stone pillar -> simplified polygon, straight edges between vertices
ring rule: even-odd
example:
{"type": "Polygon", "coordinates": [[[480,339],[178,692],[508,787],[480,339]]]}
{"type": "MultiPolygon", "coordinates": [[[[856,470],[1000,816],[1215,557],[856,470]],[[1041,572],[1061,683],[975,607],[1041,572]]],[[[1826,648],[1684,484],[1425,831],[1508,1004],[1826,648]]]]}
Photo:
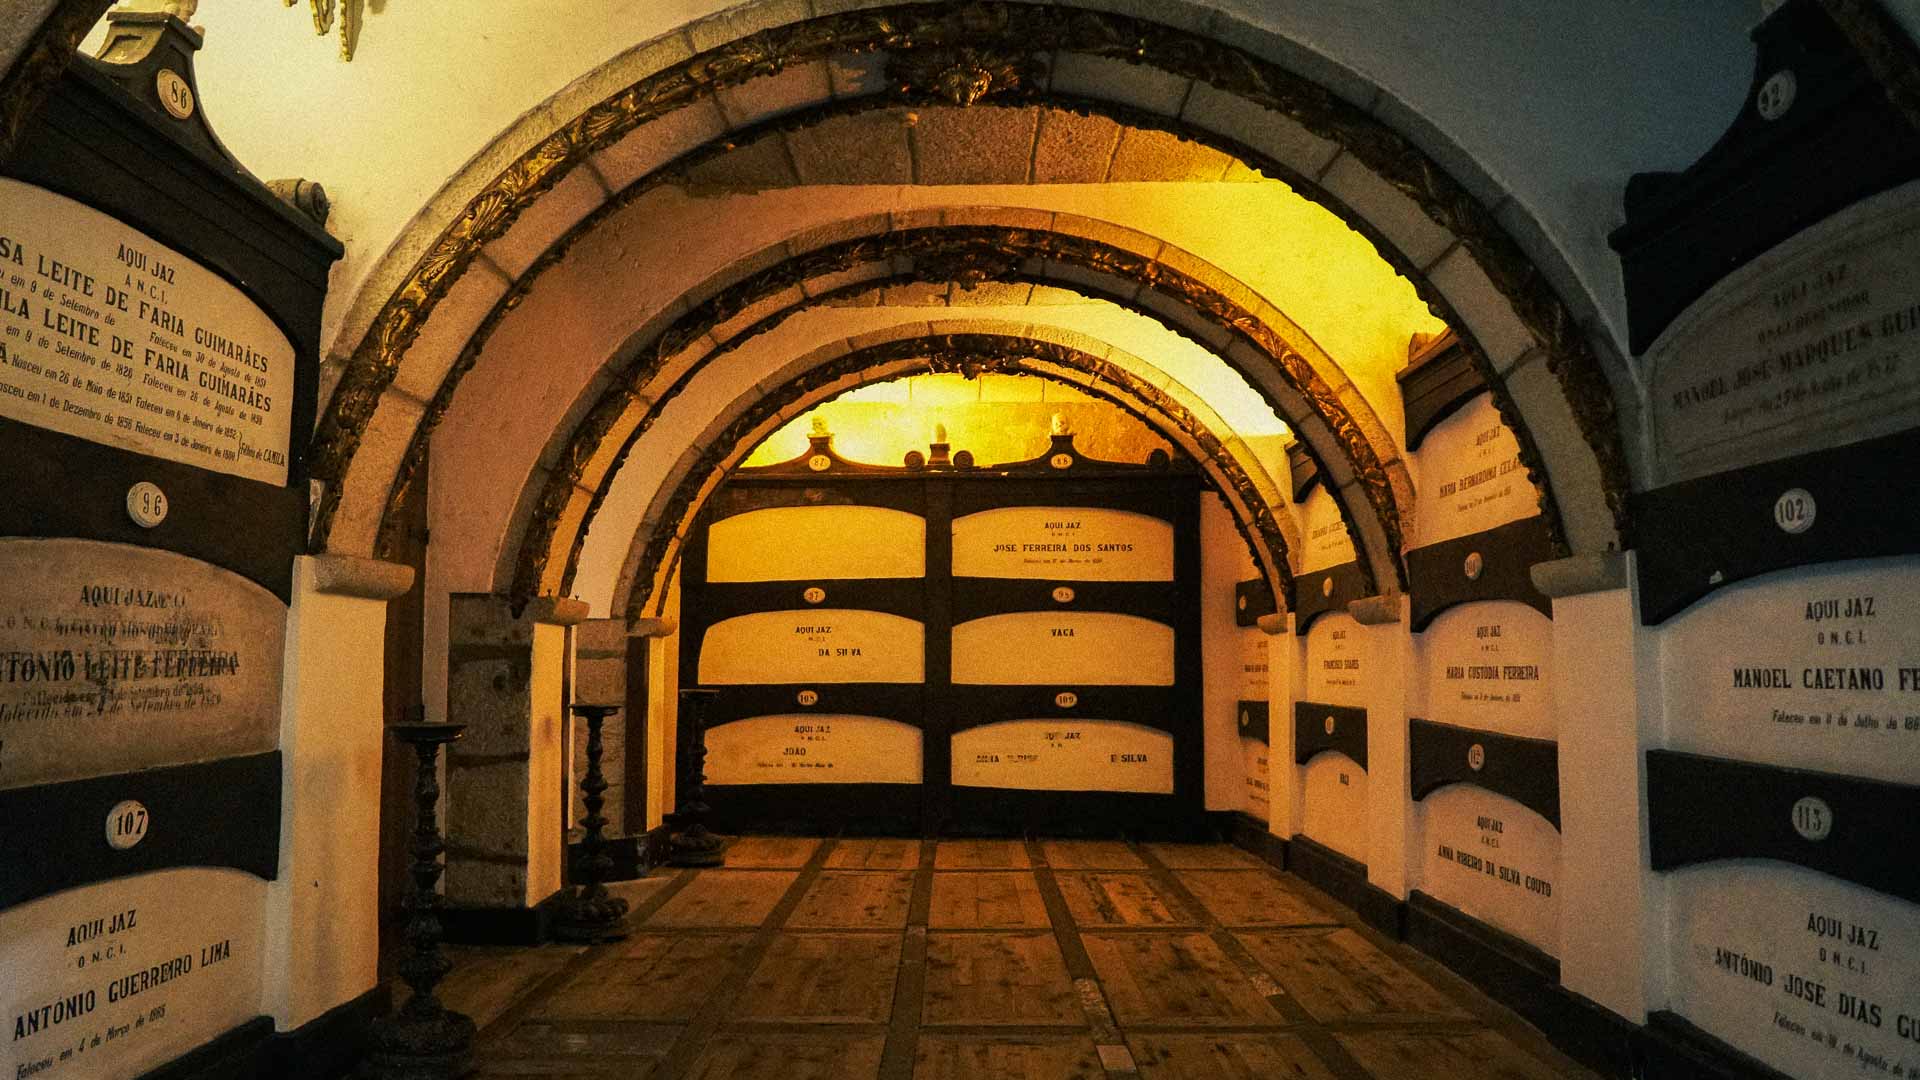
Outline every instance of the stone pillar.
{"type": "Polygon", "coordinates": [[[1560,873],[1561,985],[1636,1023],[1644,1023],[1649,1007],[1658,1008],[1664,996],[1662,966],[1651,961],[1664,954],[1662,885],[1649,868],[1643,747],[1658,745],[1660,680],[1657,642],[1638,623],[1639,607],[1631,553],[1576,556],[1532,568],[1534,585],[1553,600],[1553,690],[1560,768],[1562,861],[1560,873]]]}
{"type": "Polygon", "coordinates": [[[1260,617],[1257,627],[1268,636],[1268,696],[1269,710],[1268,797],[1268,833],[1287,840],[1298,831],[1298,821],[1294,804],[1298,779],[1293,761],[1293,688],[1298,677],[1298,650],[1291,632],[1291,613],[1278,613],[1260,617]]]}
{"type": "Polygon", "coordinates": [[[448,720],[469,725],[464,739],[450,748],[447,766],[447,865],[445,895],[452,908],[527,909],[542,903],[563,887],[563,689],[566,664],[566,628],[585,620],[589,606],[575,599],[538,597],[516,619],[506,599],[490,594],[450,594],[448,720]]]}
{"type": "MultiPolygon", "coordinates": [[[[627,655],[628,633],[625,619],[586,619],[575,628],[572,699],[575,703],[618,705],[622,711],[606,718],[603,728],[601,768],[608,785],[602,814],[610,821],[609,836],[624,835],[626,817],[627,737],[628,725],[644,723],[644,716],[635,720],[627,698],[627,655]]],[[[569,777],[570,809],[567,820],[571,829],[586,815],[578,779],[585,774],[586,725],[573,724],[569,777]]]]}
{"type": "Polygon", "coordinates": [[[281,1032],[297,1028],[375,989],[378,946],[378,847],[383,736],[384,637],[387,601],[407,591],[414,576],[410,567],[352,557],[327,555],[296,558],[286,637],[280,744],[284,761],[278,874],[268,891],[264,1006],[281,1032]]]}
{"type": "Polygon", "coordinates": [[[644,704],[644,722],[647,726],[645,774],[647,778],[645,821],[648,829],[661,827],[665,814],[674,809],[678,678],[673,643],[678,628],[674,619],[643,618],[632,621],[628,633],[641,647],[629,661],[642,656],[648,668],[647,701],[633,703],[636,710],[644,704]]]}
{"type": "Polygon", "coordinates": [[[1367,792],[1368,812],[1367,875],[1369,883],[1401,900],[1407,899],[1409,875],[1410,765],[1406,684],[1411,667],[1411,640],[1408,631],[1408,597],[1403,593],[1389,593],[1351,601],[1347,611],[1364,629],[1368,649],[1363,664],[1363,705],[1367,711],[1367,792]]]}

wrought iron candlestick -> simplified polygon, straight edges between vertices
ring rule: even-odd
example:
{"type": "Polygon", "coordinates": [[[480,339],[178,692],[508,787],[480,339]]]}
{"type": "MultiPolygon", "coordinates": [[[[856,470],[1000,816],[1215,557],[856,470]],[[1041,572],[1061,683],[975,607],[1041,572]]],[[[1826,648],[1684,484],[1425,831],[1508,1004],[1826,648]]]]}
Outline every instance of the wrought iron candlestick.
{"type": "Polygon", "coordinates": [[[625,919],[629,906],[627,900],[611,896],[604,883],[614,867],[612,857],[606,851],[603,831],[609,820],[601,814],[608,785],[601,770],[603,721],[620,706],[576,703],[570,708],[587,723],[586,771],[581,783],[587,816],[582,821],[585,833],[582,843],[581,879],[558,903],[552,932],[557,939],[579,942],[604,942],[624,939],[629,932],[625,919]]]}
{"type": "Polygon", "coordinates": [[[442,927],[436,912],[444,902],[434,887],[442,872],[440,857],[445,849],[435,811],[440,794],[437,774],[439,747],[462,737],[466,724],[412,722],[390,726],[395,738],[414,747],[418,763],[415,785],[416,823],[412,847],[411,886],[403,904],[409,952],[398,968],[413,994],[398,1011],[373,1023],[370,1054],[362,1075],[381,1080],[439,1080],[461,1076],[470,1070],[475,1024],[468,1016],[446,1008],[433,992],[453,966],[440,950],[442,927]]]}
{"type": "Polygon", "coordinates": [[[710,810],[704,799],[704,770],[707,751],[704,743],[706,711],[719,692],[702,688],[687,688],[679,692],[681,706],[689,720],[690,743],[687,749],[688,768],[686,789],[680,800],[680,809],[673,817],[669,842],[669,864],[683,867],[706,867],[723,865],[723,840],[707,830],[706,817],[710,810]]]}

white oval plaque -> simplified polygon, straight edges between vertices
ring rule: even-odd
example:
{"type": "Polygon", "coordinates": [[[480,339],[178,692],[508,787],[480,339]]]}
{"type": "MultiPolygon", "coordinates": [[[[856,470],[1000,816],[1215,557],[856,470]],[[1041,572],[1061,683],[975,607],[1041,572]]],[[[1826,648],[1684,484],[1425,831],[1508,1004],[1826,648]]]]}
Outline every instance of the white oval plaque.
{"type": "Polygon", "coordinates": [[[826,471],[832,466],[832,459],[824,454],[815,454],[808,459],[808,468],[813,471],[826,471]]]}
{"type": "Polygon", "coordinates": [[[1069,691],[1064,691],[1057,694],[1055,698],[1056,706],[1060,708],[1072,708],[1076,706],[1078,702],[1078,698],[1076,693],[1069,691]]]}
{"type": "Polygon", "coordinates": [[[1324,725],[1325,734],[1331,735],[1335,732],[1336,726],[1336,722],[1334,717],[1330,715],[1325,718],[1324,725]]]}
{"type": "Polygon", "coordinates": [[[190,118],[194,112],[195,102],[191,87],[181,75],[169,68],[161,68],[156,74],[155,83],[158,96],[163,106],[170,115],[181,120],[190,118]]]}
{"type": "Polygon", "coordinates": [[[1484,560],[1481,554],[1476,551],[1468,554],[1464,560],[1463,571],[1468,581],[1477,581],[1484,569],[1484,560]]]}
{"type": "Polygon", "coordinates": [[[1485,763],[1485,751],[1481,744],[1475,743],[1469,747],[1467,758],[1469,766],[1473,771],[1481,771],[1485,763]]]}
{"type": "Polygon", "coordinates": [[[140,481],[129,487],[126,499],[126,509],[131,519],[137,524],[145,528],[153,528],[162,523],[168,514],[169,504],[164,492],[155,484],[149,481],[140,481]]]}
{"type": "Polygon", "coordinates": [[[1073,463],[1073,458],[1070,454],[1062,452],[1052,455],[1049,461],[1050,466],[1055,469],[1065,469],[1070,467],[1073,463]]]}
{"type": "Polygon", "coordinates": [[[814,604],[822,603],[826,598],[826,594],[823,588],[816,587],[808,587],[803,593],[803,598],[807,603],[814,604]]]}
{"type": "Polygon", "coordinates": [[[127,850],[138,844],[148,832],[149,814],[144,805],[135,800],[122,800],[110,810],[105,823],[105,839],[114,850],[127,850]]]}
{"type": "Polygon", "coordinates": [[[804,707],[810,707],[818,703],[819,697],[818,693],[810,689],[799,691],[796,696],[797,703],[804,707]]]}
{"type": "Polygon", "coordinates": [[[1075,592],[1071,587],[1065,586],[1058,586],[1052,590],[1052,596],[1055,601],[1063,604],[1072,602],[1075,598],[1075,592]]]}
{"type": "Polygon", "coordinates": [[[1250,711],[1242,710],[1239,715],[1239,724],[1242,729],[1250,727],[1251,721],[1250,711]]]}
{"type": "Polygon", "coordinates": [[[1800,534],[1809,530],[1816,520],[1817,506],[1813,497],[1806,489],[1794,488],[1783,493],[1776,500],[1774,511],[1775,522],[1781,530],[1790,534],[1800,534]]]}
{"type": "Polygon", "coordinates": [[[1792,826],[1803,839],[1816,842],[1824,840],[1830,833],[1833,823],[1833,814],[1829,805],[1816,796],[1808,796],[1797,800],[1792,809],[1792,826]]]}
{"type": "Polygon", "coordinates": [[[1321,589],[1323,597],[1331,597],[1334,589],[1334,585],[1331,577],[1323,578],[1321,589]]]}
{"type": "Polygon", "coordinates": [[[1248,598],[1244,595],[1237,597],[1237,609],[1241,611],[1246,611],[1248,604],[1248,598]]]}
{"type": "Polygon", "coordinates": [[[1763,84],[1756,97],[1756,110],[1763,119],[1770,122],[1779,119],[1790,110],[1797,96],[1797,78],[1791,69],[1783,69],[1772,74],[1763,84]]]}

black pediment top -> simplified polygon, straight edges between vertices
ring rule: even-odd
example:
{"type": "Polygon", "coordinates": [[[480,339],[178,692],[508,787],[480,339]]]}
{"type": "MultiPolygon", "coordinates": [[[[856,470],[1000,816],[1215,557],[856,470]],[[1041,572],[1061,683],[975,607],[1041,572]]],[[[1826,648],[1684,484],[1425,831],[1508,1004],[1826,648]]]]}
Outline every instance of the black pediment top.
{"type": "Polygon", "coordinates": [[[1410,452],[1418,450],[1425,436],[1436,426],[1487,389],[1486,385],[1467,348],[1452,331],[1448,330],[1439,338],[1427,344],[1417,357],[1396,375],[1402,395],[1406,421],[1406,447],[1410,452]]]}
{"type": "Polygon", "coordinates": [[[1344,612],[1351,601],[1364,598],[1368,593],[1366,581],[1360,565],[1356,560],[1320,570],[1297,574],[1295,578],[1295,633],[1303,635],[1320,616],[1332,612],[1344,612]]]}
{"type": "Polygon", "coordinates": [[[1296,764],[1305,764],[1310,758],[1324,751],[1338,751],[1350,758],[1363,770],[1367,768],[1367,711],[1363,708],[1299,700],[1294,707],[1294,739],[1296,764]]]}
{"type": "Polygon", "coordinates": [[[1314,484],[1321,480],[1321,471],[1318,462],[1308,450],[1303,442],[1295,441],[1286,447],[1289,466],[1292,498],[1295,503],[1304,502],[1314,484]]]}
{"type": "Polygon", "coordinates": [[[1238,734],[1242,739],[1253,739],[1263,743],[1270,743],[1270,705],[1268,701],[1242,700],[1236,702],[1238,734]]]}
{"type": "Polygon", "coordinates": [[[1789,0],[1752,33],[1758,50],[1753,79],[1737,117],[1715,145],[1682,173],[1639,173],[1628,182],[1625,198],[1626,222],[1609,237],[1621,257],[1633,353],[1643,353],[1680,312],[1733,270],[1814,223],[1866,197],[1920,175],[1920,135],[1905,119],[1817,0],[1789,0]]]}
{"type": "Polygon", "coordinates": [[[816,430],[809,438],[809,448],[795,457],[769,465],[737,468],[733,475],[744,479],[789,476],[818,477],[828,475],[840,477],[851,475],[874,478],[919,476],[924,460],[915,465],[913,453],[908,456],[908,464],[900,466],[883,466],[855,461],[839,455],[832,445],[833,435],[816,430]]]}
{"type": "Polygon", "coordinates": [[[988,467],[986,471],[1003,475],[1033,475],[1066,476],[1085,475],[1090,472],[1133,474],[1149,472],[1190,471],[1193,463],[1183,455],[1177,461],[1163,449],[1154,449],[1143,463],[1131,463],[1095,458],[1085,454],[1075,446],[1074,435],[1070,433],[1053,433],[1046,452],[1034,458],[988,467]]]}
{"type": "Polygon", "coordinates": [[[1459,783],[1471,784],[1515,800],[1537,813],[1559,830],[1560,824],[1557,742],[1450,725],[1414,718],[1409,721],[1410,797],[1417,802],[1441,787],[1459,783]]]}
{"type": "Polygon", "coordinates": [[[1255,627],[1260,618],[1278,613],[1278,607],[1271,585],[1263,578],[1257,577],[1235,583],[1234,591],[1235,598],[1234,609],[1235,625],[1241,627],[1255,627]]]}
{"type": "Polygon", "coordinates": [[[800,684],[764,684],[716,687],[714,701],[708,708],[704,722],[709,730],[722,724],[755,717],[779,715],[859,715],[894,720],[918,727],[922,723],[924,690],[918,684],[844,683],[821,682],[800,684]]]}
{"type": "Polygon", "coordinates": [[[1920,553],[1920,430],[1915,430],[1701,478],[1632,495],[1630,502],[1638,554],[1642,623],[1656,626],[1718,587],[1769,572],[1824,562],[1920,553]],[[1779,525],[1775,514],[1786,513],[1793,526],[1811,501],[1811,525],[1796,534],[1779,525]]]}
{"type": "Polygon", "coordinates": [[[1410,550],[1406,554],[1411,605],[1410,621],[1413,632],[1424,631],[1439,614],[1451,607],[1467,602],[1503,600],[1525,603],[1551,618],[1551,601],[1535,587],[1529,570],[1534,564],[1556,558],[1544,518],[1536,515],[1477,533],[1410,550]]]}
{"type": "Polygon", "coordinates": [[[1751,763],[1665,750],[1650,750],[1646,754],[1651,865],[1656,872],[1725,859],[1765,858],[1788,862],[1920,904],[1920,817],[1920,787],[1814,771],[1751,763]]]}
{"type": "Polygon", "coordinates": [[[280,837],[281,754],[273,751],[253,755],[0,791],[0,867],[0,910],[66,889],[159,870],[187,867],[235,868],[271,881],[277,874],[280,837]],[[149,818],[145,836],[132,846],[118,851],[107,842],[106,824],[110,812],[125,799],[141,803],[149,818]]]}

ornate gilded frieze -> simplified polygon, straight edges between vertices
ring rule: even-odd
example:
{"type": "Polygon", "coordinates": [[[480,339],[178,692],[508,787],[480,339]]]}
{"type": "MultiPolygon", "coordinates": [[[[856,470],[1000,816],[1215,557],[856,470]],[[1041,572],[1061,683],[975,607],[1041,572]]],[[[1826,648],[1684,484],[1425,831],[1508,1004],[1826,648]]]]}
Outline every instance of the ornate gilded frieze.
{"type": "Polygon", "coordinates": [[[1287,542],[1273,522],[1271,510],[1213,433],[1164,391],[1105,360],[1058,343],[998,334],[951,334],[902,339],[848,352],[805,372],[752,403],[703,449],[668,497],[659,526],[643,539],[625,608],[628,620],[646,617],[647,604],[665,596],[663,569],[676,552],[676,538],[699,508],[701,491],[723,470],[745,453],[756,432],[791,406],[848,377],[917,360],[929,372],[990,372],[1056,378],[1046,367],[1086,372],[1098,378],[1074,386],[1115,405],[1180,444],[1196,445],[1208,457],[1203,466],[1215,482],[1232,487],[1252,519],[1234,514],[1235,525],[1258,565],[1268,566],[1270,582],[1291,607],[1295,589],[1287,561],[1287,542]]]}
{"type": "MultiPolygon", "coordinates": [[[[340,497],[340,486],[363,429],[424,321],[484,244],[499,236],[526,205],[581,160],[646,122],[754,77],[837,54],[884,51],[896,62],[929,49],[927,71],[950,70],[958,48],[1007,62],[1064,51],[1121,59],[1201,81],[1287,116],[1321,138],[1330,139],[1412,199],[1431,217],[1459,236],[1544,347],[1551,371],[1562,380],[1577,422],[1596,456],[1615,523],[1624,529],[1627,472],[1608,385],[1570,314],[1488,210],[1403,137],[1325,88],[1225,44],[1122,15],[1040,5],[985,3],[965,5],[905,5],[824,17],[759,32],[663,70],[604,100],[543,141],[500,175],[441,236],[376,317],[317,428],[311,459],[315,476],[328,482],[315,516],[314,546],[323,547],[340,497]]],[[[1233,141],[1163,118],[1155,125],[1234,154],[1252,167],[1288,181],[1362,229],[1437,311],[1450,312],[1443,297],[1364,222],[1303,177],[1233,141]]],[[[881,94],[837,107],[868,108],[909,101],[937,84],[917,75],[881,94]]],[[[1361,459],[1355,465],[1371,498],[1389,492],[1380,463],[1361,459]]],[[[1525,432],[1503,385],[1491,388],[1517,432],[1525,432]]],[[[1308,370],[1305,360],[1289,350],[1273,354],[1289,374],[1308,370]]],[[[1059,98],[1065,108],[1126,113],[1125,107],[1059,98]]],[[[1274,338],[1245,313],[1234,329],[1253,338],[1274,338]]],[[[1522,438],[1530,472],[1546,483],[1530,438],[1522,438]]],[[[738,144],[738,131],[693,156],[716,153],[738,144]]],[[[1047,94],[1020,89],[1019,99],[1057,103],[1047,94]]],[[[1356,431],[1336,431],[1342,446],[1355,444],[1356,431]]],[[[987,93],[998,93],[999,75],[989,72],[987,93]]],[[[601,217],[597,212],[569,235],[575,237],[601,217]]],[[[954,76],[969,92],[979,79],[954,76]]]]}

